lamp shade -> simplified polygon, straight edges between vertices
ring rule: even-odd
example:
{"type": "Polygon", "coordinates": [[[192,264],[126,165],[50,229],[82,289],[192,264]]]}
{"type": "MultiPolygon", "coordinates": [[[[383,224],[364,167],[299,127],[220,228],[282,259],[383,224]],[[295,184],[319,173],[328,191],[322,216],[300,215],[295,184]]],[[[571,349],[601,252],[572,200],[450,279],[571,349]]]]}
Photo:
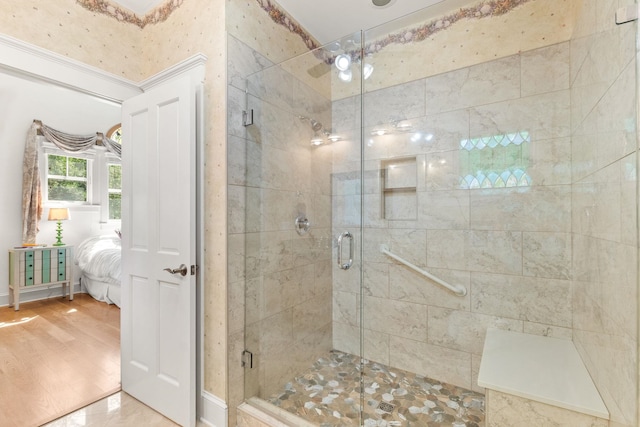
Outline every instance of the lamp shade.
{"type": "Polygon", "coordinates": [[[57,221],[68,220],[70,217],[68,208],[51,208],[49,209],[48,220],[51,221],[57,221]]]}

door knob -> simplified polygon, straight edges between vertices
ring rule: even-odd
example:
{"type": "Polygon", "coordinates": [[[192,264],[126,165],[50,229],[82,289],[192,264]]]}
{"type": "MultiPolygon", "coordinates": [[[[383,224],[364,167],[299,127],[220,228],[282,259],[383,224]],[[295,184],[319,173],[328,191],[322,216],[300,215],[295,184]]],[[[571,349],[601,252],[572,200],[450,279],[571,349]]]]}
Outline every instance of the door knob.
{"type": "Polygon", "coordinates": [[[183,264],[182,264],[176,269],[167,268],[163,269],[163,270],[168,272],[172,274],[176,274],[179,273],[183,276],[186,276],[187,274],[187,266],[183,264]]]}

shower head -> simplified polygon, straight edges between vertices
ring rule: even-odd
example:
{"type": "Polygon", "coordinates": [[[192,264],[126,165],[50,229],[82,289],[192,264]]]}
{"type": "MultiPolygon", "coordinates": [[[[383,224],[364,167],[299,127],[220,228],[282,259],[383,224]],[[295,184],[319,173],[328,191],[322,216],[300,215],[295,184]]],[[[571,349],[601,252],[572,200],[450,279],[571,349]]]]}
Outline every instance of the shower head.
{"type": "Polygon", "coordinates": [[[305,121],[305,120],[309,122],[312,129],[315,133],[322,131],[323,127],[322,123],[321,123],[314,119],[303,116],[298,116],[298,117],[301,121],[305,121]]]}
{"type": "Polygon", "coordinates": [[[323,126],[322,124],[314,119],[311,119],[310,122],[312,129],[315,132],[322,130],[323,126]]]}
{"type": "Polygon", "coordinates": [[[335,142],[341,140],[341,137],[324,128],[323,124],[316,120],[305,116],[297,116],[302,121],[308,121],[314,133],[314,136],[311,140],[311,144],[316,146],[318,145],[322,145],[325,141],[327,139],[332,142],[335,142]]]}

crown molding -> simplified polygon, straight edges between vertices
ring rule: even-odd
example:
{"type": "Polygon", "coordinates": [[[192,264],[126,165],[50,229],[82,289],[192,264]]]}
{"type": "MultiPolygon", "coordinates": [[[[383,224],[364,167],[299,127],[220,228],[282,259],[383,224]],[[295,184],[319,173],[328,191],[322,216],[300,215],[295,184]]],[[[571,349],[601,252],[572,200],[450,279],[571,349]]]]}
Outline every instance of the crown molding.
{"type": "Polygon", "coordinates": [[[140,82],[139,86],[145,91],[162,84],[180,75],[190,74],[194,82],[200,83],[204,81],[205,73],[205,67],[207,59],[206,55],[200,53],[192,56],[156,74],[140,82]]]}

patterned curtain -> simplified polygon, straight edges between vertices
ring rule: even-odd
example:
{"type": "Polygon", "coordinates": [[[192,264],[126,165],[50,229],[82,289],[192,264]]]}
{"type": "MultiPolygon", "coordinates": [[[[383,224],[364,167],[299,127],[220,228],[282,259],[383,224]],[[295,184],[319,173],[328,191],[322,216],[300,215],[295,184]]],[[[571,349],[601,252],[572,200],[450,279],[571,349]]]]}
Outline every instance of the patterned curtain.
{"type": "Polygon", "coordinates": [[[42,193],[39,168],[39,153],[37,141],[37,133],[39,129],[46,139],[62,150],[68,152],[79,152],[87,150],[97,144],[102,144],[107,150],[121,158],[121,146],[117,142],[105,137],[101,132],[93,135],[75,135],[62,132],[44,125],[40,120],[34,120],[27,134],[23,163],[23,198],[22,202],[23,232],[23,243],[35,244],[38,230],[38,223],[42,216],[42,193]]]}
{"type": "Polygon", "coordinates": [[[23,243],[36,243],[36,237],[38,230],[38,223],[42,215],[42,199],[41,186],[39,174],[39,156],[36,137],[39,125],[34,121],[28,132],[25,147],[23,163],[23,195],[22,202],[23,224],[23,243]]]}

